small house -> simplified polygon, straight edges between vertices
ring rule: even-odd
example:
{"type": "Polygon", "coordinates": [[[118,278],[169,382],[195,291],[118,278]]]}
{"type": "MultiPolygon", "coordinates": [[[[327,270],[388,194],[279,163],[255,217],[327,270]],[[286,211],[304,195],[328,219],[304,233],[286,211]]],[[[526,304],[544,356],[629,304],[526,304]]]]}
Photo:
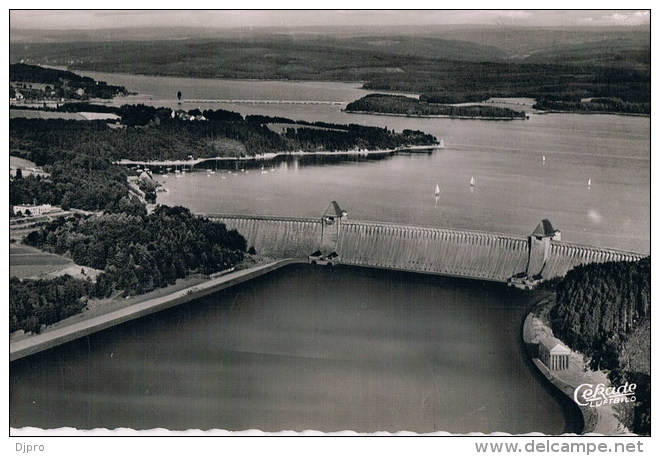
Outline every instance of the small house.
{"type": "Polygon", "coordinates": [[[541,341],[539,348],[539,359],[551,370],[565,370],[569,368],[569,356],[571,351],[557,339],[552,336],[541,341]]]}

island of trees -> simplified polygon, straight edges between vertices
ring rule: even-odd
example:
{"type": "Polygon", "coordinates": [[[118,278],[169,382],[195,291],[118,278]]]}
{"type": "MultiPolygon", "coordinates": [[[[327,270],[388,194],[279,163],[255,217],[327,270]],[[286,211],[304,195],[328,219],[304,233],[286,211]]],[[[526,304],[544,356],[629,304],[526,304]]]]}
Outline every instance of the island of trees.
{"type": "Polygon", "coordinates": [[[650,369],[651,269],[650,256],[637,262],[616,262],[582,265],[571,270],[557,286],[556,303],[550,313],[554,334],[572,348],[584,354],[592,368],[606,370],[613,384],[622,384],[628,381],[637,385],[635,406],[632,414],[624,419],[626,425],[635,433],[650,435],[650,369]]]}
{"type": "Polygon", "coordinates": [[[545,111],[593,113],[641,114],[646,115],[651,115],[651,106],[650,102],[628,102],[616,97],[591,98],[587,99],[549,99],[544,97],[537,100],[532,108],[545,111]]]}
{"type": "Polygon", "coordinates": [[[426,97],[418,99],[400,95],[370,94],[345,106],[347,112],[360,112],[420,117],[440,116],[445,117],[497,119],[503,120],[525,119],[526,115],[524,111],[517,111],[507,108],[477,105],[464,105],[456,106],[436,103],[428,100],[436,100],[432,97],[426,97]]]}

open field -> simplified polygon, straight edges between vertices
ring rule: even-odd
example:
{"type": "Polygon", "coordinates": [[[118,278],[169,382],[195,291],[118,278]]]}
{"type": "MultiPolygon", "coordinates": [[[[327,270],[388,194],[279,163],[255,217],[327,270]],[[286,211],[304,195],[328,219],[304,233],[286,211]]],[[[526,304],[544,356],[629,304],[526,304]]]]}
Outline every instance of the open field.
{"type": "Polygon", "coordinates": [[[10,155],[9,160],[10,168],[35,168],[37,165],[33,162],[19,157],[13,156],[10,155]]]}
{"type": "Polygon", "coordinates": [[[63,269],[76,266],[74,262],[69,259],[62,256],[44,252],[32,247],[21,245],[10,244],[10,255],[9,259],[10,265],[10,277],[13,276],[20,278],[36,277],[54,273],[63,269]]]}
{"type": "Polygon", "coordinates": [[[46,119],[55,119],[78,120],[86,120],[84,116],[76,113],[56,112],[34,110],[10,109],[10,118],[46,119]]]}

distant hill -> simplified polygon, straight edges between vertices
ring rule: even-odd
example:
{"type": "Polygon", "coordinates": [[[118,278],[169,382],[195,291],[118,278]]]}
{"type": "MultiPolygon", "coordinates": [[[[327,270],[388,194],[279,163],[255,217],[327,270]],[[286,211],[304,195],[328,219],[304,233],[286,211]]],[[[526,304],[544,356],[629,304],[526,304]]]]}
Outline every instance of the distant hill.
{"type": "Polygon", "coordinates": [[[126,30],[124,41],[117,41],[120,30],[103,30],[93,37],[87,32],[21,32],[10,44],[11,62],[40,63],[62,66],[77,70],[201,78],[310,80],[323,81],[364,81],[365,88],[426,94],[436,99],[481,99],[516,96],[571,101],[593,97],[614,97],[630,103],[650,103],[650,31],[648,27],[600,28],[448,27],[343,28],[259,29],[249,33],[246,29],[227,30],[211,29],[126,30]],[[27,42],[30,36],[43,42],[27,42]]]}

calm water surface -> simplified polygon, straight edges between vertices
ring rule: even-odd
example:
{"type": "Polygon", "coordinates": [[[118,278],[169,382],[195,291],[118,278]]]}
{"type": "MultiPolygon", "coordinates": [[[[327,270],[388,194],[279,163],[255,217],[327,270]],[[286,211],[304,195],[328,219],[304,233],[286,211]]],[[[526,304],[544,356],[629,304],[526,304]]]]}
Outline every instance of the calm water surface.
{"type": "Polygon", "coordinates": [[[361,124],[385,127],[396,130],[419,129],[444,139],[446,148],[427,155],[397,156],[389,160],[334,161],[329,166],[306,166],[298,162],[264,164],[264,172],[187,175],[180,179],[158,178],[170,192],[160,194],[158,202],[170,205],[184,205],[198,212],[256,214],[319,217],[331,200],[337,200],[353,219],[408,223],[528,235],[542,218],[547,218],[562,232],[564,241],[650,253],[650,118],[607,115],[535,114],[531,110],[532,99],[508,100],[508,106],[530,112],[530,119],[525,121],[494,121],[451,119],[421,119],[351,114],[342,111],[344,104],[370,93],[359,88],[359,83],[203,80],[94,73],[85,73],[95,78],[126,86],[141,93],[140,102],[174,108],[229,109],[245,115],[258,113],[303,120],[361,124]],[[257,105],[238,103],[176,103],[176,90],[182,90],[186,99],[225,100],[321,100],[339,102],[343,105],[295,105],[291,104],[257,105]],[[437,183],[442,195],[436,205],[433,195],[437,183]],[[472,192],[468,184],[472,175],[478,183],[472,192]]]}
{"type": "MultiPolygon", "coordinates": [[[[493,284],[345,268],[326,270],[292,267],[200,301],[135,321],[10,365],[10,426],[95,428],[99,427],[300,430],[304,429],[373,431],[528,432],[561,433],[564,429],[564,413],[531,373],[520,348],[520,324],[532,297],[493,284]]],[[[123,100],[169,107],[227,109],[246,115],[258,113],[304,120],[419,129],[444,139],[447,148],[427,154],[398,155],[379,159],[324,160],[295,158],[218,170],[215,174],[189,173],[180,178],[157,176],[170,193],[159,193],[159,203],[184,205],[199,212],[319,217],[331,200],[339,201],[351,218],[480,230],[527,235],[542,218],[549,218],[568,241],[648,253],[650,249],[650,119],[604,115],[531,114],[528,121],[502,122],[441,119],[416,119],[346,114],[342,105],[366,94],[357,84],[198,80],[87,73],[94,78],[126,86],[142,95],[123,100]],[[178,89],[186,99],[331,101],[341,105],[213,103],[175,103],[178,89]],[[437,204],[432,194],[437,183],[442,191],[437,204]],[[468,182],[473,175],[477,184],[471,192],[468,182]]],[[[528,110],[530,100],[513,100],[513,106],[528,110]]]]}
{"type": "Polygon", "coordinates": [[[560,433],[565,429],[562,410],[533,377],[523,358],[520,345],[520,325],[531,298],[501,285],[355,268],[319,268],[292,266],[225,292],[108,330],[11,364],[10,426],[113,428],[226,429],[299,430],[416,431],[543,433],[560,433]]]}

